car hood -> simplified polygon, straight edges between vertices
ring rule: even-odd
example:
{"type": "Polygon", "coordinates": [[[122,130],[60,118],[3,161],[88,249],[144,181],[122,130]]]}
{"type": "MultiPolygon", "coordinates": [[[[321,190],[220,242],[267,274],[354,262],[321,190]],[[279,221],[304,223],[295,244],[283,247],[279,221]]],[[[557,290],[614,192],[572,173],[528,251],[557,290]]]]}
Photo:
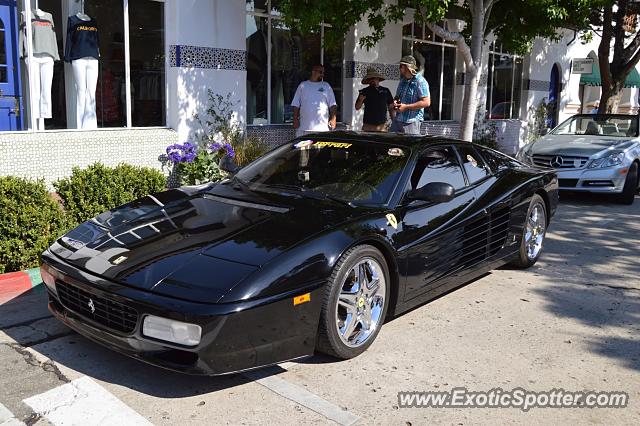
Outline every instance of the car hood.
{"type": "Polygon", "coordinates": [[[50,249],[56,255],[77,268],[122,284],[169,296],[195,301],[216,302],[234,285],[275,257],[315,234],[335,226],[356,214],[358,210],[329,201],[297,197],[291,195],[254,193],[233,188],[228,183],[211,185],[204,190],[194,191],[183,188],[145,197],[101,215],[82,224],[59,239],[50,249]]]}
{"type": "Polygon", "coordinates": [[[568,155],[585,157],[589,157],[602,151],[614,149],[619,150],[623,150],[635,143],[632,139],[626,138],[586,135],[546,135],[535,142],[529,151],[529,155],[568,155]]]}

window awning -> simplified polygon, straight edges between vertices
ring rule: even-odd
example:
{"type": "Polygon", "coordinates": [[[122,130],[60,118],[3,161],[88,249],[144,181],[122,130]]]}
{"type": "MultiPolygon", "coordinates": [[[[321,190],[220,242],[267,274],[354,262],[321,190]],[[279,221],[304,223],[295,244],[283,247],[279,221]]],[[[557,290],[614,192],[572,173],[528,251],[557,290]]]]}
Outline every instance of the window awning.
{"type": "MultiPolygon", "coordinates": [[[[598,62],[594,61],[592,70],[592,74],[582,74],[580,80],[580,84],[594,86],[601,86],[601,75],[598,62]]],[[[624,87],[640,87],[640,74],[634,67],[626,78],[624,87]]]]}

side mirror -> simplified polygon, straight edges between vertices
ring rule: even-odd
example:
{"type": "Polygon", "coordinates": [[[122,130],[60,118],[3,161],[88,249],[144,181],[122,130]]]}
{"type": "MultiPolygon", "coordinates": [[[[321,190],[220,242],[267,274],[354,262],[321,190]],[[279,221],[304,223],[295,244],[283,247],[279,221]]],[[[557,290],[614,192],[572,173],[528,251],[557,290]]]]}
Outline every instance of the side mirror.
{"type": "Polygon", "coordinates": [[[548,134],[550,131],[550,129],[545,127],[540,130],[540,136],[544,136],[548,134]]]}
{"type": "Polygon", "coordinates": [[[229,154],[225,154],[220,160],[218,165],[220,169],[224,171],[233,175],[235,174],[239,171],[240,167],[236,165],[235,161],[233,159],[229,154]]]}
{"type": "Polygon", "coordinates": [[[413,190],[408,193],[407,198],[411,200],[420,200],[439,203],[451,201],[454,198],[455,190],[452,185],[442,182],[433,182],[423,186],[423,187],[413,190]]]}

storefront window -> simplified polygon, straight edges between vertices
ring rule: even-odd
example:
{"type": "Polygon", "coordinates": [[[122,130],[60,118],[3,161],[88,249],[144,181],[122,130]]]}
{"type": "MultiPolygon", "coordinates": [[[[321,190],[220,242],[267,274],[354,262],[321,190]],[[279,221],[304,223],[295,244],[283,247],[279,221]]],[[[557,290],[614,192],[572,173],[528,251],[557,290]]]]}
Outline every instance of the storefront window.
{"type": "Polygon", "coordinates": [[[118,1],[96,0],[19,0],[17,4],[19,24],[16,31],[16,50],[19,54],[17,74],[21,87],[21,129],[43,130],[56,129],[85,129],[138,126],[165,126],[164,3],[152,0],[126,0],[118,1]],[[126,17],[130,24],[125,28],[126,17]]]}
{"type": "MultiPolygon", "coordinates": [[[[286,26],[283,20],[279,19],[278,1],[264,2],[247,0],[246,33],[247,67],[247,123],[251,125],[293,123],[293,110],[291,103],[299,83],[309,78],[311,68],[314,64],[323,63],[325,67],[324,79],[332,86],[337,100],[341,99],[342,89],[342,48],[323,49],[322,40],[325,31],[330,31],[329,27],[323,26],[306,34],[302,34],[286,26]]],[[[340,102],[338,102],[338,120],[340,120],[340,102]]]]}
{"type": "Polygon", "coordinates": [[[165,126],[165,94],[164,15],[164,7],[163,3],[151,0],[129,0],[129,24],[131,76],[132,122],[133,127],[165,126]]]}
{"type": "MultiPolygon", "coordinates": [[[[429,85],[430,92],[431,106],[425,109],[425,120],[452,120],[453,101],[455,80],[455,67],[456,49],[448,44],[423,41],[417,41],[413,38],[404,37],[403,42],[403,55],[414,55],[422,73],[429,85]]],[[[428,32],[429,37],[432,37],[432,33],[428,32]]]]}
{"type": "Polygon", "coordinates": [[[517,56],[502,52],[501,47],[493,45],[489,55],[487,87],[487,117],[490,119],[510,119],[519,117],[522,75],[522,58],[517,56]]]}

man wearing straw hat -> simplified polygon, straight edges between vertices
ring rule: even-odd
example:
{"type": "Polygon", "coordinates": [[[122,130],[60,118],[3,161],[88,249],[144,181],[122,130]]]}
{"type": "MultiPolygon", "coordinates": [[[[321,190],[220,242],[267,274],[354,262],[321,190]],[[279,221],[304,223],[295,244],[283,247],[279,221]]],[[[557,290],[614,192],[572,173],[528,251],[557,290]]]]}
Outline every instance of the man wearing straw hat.
{"type": "Polygon", "coordinates": [[[392,121],[395,115],[392,95],[389,89],[378,84],[385,79],[384,76],[373,68],[368,68],[366,76],[362,80],[362,84],[368,84],[368,87],[361,90],[355,104],[355,109],[360,110],[364,104],[363,131],[373,131],[382,132],[386,131],[387,111],[389,111],[392,121]]]}
{"type": "Polygon", "coordinates": [[[393,120],[390,131],[394,132],[420,135],[420,124],[424,116],[424,111],[423,109],[430,106],[430,96],[428,83],[423,76],[417,73],[417,63],[413,56],[403,56],[399,64],[401,79],[397,89],[394,104],[396,112],[395,120],[393,120]]]}

